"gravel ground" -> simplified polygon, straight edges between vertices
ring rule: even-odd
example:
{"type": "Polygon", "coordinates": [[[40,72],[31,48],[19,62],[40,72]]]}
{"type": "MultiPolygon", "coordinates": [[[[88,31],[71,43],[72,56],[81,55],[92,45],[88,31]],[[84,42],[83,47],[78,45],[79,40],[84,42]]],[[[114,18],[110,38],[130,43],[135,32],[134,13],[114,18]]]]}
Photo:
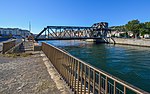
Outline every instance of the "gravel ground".
{"type": "MultiPolygon", "coordinates": [[[[41,52],[35,52],[31,54],[21,55],[23,54],[11,55],[4,55],[0,54],[0,94],[69,94],[71,93],[69,89],[64,85],[64,87],[58,88],[58,86],[55,80],[54,81],[55,77],[53,74],[54,77],[51,77],[50,73],[49,73],[41,55],[41,52]]],[[[53,71],[55,71],[54,69],[53,67],[53,71]]],[[[58,79],[58,75],[56,75],[57,77],[58,79]]],[[[61,82],[60,82],[61,84],[63,83],[61,82]]]]}

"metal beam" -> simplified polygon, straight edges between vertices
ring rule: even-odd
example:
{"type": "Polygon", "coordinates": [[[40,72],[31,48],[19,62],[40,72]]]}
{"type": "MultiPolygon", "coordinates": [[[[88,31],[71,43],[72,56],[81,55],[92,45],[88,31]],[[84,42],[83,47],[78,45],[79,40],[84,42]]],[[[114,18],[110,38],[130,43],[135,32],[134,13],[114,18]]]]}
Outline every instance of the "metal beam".
{"type": "Polygon", "coordinates": [[[108,23],[102,22],[101,23],[97,23],[93,25],[90,27],[73,26],[48,26],[41,31],[36,37],[35,40],[65,40],[80,39],[94,39],[98,38],[99,40],[99,36],[102,37],[104,37],[105,38],[107,34],[110,30],[109,28],[108,30],[108,23]],[[43,36],[41,39],[40,36],[41,35],[43,34],[44,31],[46,35],[47,33],[48,35],[43,36]],[[51,32],[49,31],[50,29],[51,31],[51,32]],[[49,37],[47,38],[46,36],[47,36],[49,37]]]}
{"type": "Polygon", "coordinates": [[[39,39],[35,39],[36,41],[49,40],[77,40],[90,39],[101,39],[103,38],[95,37],[73,37],[75,38],[71,37],[72,38],[69,37],[67,38],[45,38],[47,39],[43,38],[39,39]]]}

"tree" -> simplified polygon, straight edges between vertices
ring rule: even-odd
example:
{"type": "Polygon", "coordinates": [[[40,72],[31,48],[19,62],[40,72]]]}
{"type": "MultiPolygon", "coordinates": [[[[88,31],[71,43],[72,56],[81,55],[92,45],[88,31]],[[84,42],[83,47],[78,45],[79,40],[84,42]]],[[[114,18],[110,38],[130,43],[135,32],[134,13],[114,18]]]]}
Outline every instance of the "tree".
{"type": "Polygon", "coordinates": [[[144,34],[149,34],[148,30],[144,28],[141,28],[139,29],[141,36],[144,36],[144,34]]]}
{"type": "Polygon", "coordinates": [[[129,21],[128,24],[125,25],[127,30],[132,31],[136,39],[140,32],[141,25],[139,20],[131,20],[133,21],[129,21]]]}
{"type": "Polygon", "coordinates": [[[144,36],[144,34],[150,34],[150,22],[144,22],[146,23],[141,23],[141,28],[139,29],[142,36],[144,36]]]}
{"type": "Polygon", "coordinates": [[[147,30],[150,35],[150,22],[145,22],[145,27],[147,30]]]}
{"type": "Polygon", "coordinates": [[[150,22],[145,22],[145,28],[150,29],[150,22]]]}

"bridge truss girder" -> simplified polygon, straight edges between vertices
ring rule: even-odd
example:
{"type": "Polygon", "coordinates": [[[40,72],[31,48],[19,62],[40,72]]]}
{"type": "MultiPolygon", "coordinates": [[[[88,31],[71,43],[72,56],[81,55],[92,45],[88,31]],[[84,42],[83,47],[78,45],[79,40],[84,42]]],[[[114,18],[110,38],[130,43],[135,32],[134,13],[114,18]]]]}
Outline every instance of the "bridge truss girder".
{"type": "Polygon", "coordinates": [[[83,27],[67,26],[48,26],[41,31],[36,37],[35,40],[45,40],[43,39],[47,40],[46,39],[50,40],[59,39],[84,39],[101,38],[106,37],[108,31],[111,31],[107,28],[102,27],[101,28],[102,24],[99,25],[99,27],[97,27],[97,24],[91,27],[83,27]],[[41,36],[43,37],[40,37],[41,36]]]}

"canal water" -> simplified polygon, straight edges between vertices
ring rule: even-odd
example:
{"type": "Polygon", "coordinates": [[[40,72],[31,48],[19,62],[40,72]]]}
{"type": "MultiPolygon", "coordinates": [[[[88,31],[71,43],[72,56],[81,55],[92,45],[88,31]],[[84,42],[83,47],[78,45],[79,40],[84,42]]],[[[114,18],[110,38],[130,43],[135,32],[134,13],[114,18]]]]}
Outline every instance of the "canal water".
{"type": "Polygon", "coordinates": [[[111,74],[129,83],[146,91],[150,92],[150,48],[133,46],[122,45],[104,44],[98,44],[81,41],[48,41],[46,42],[54,45],[67,51],[71,54],[90,64],[111,74]]]}

